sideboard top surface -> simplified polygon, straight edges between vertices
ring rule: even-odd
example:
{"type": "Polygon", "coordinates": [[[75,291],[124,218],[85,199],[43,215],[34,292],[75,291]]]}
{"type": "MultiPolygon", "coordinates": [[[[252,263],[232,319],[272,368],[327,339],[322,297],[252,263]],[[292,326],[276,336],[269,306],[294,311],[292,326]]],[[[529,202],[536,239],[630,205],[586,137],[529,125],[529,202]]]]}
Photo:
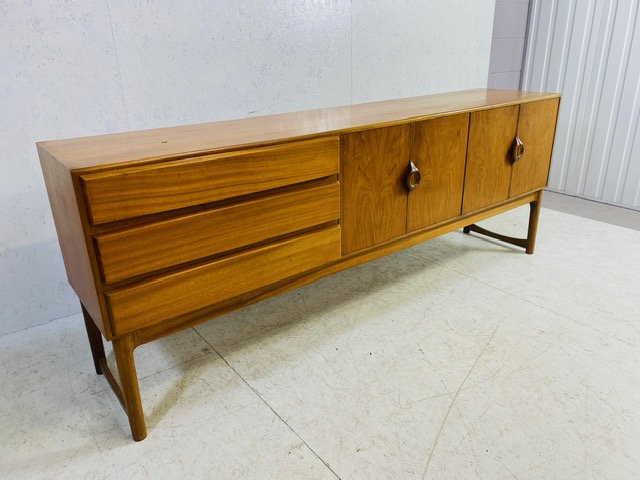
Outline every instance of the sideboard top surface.
{"type": "Polygon", "coordinates": [[[344,133],[366,128],[387,126],[410,120],[420,120],[460,111],[478,110],[506,105],[559,97],[555,94],[501,90],[476,89],[465,91],[367,103],[209,123],[172,127],[61,140],[38,142],[38,148],[46,151],[68,169],[73,170],[98,168],[104,166],[139,161],[144,163],[177,156],[197,155],[244,147],[276,143],[283,140],[310,138],[322,135],[344,133]]]}

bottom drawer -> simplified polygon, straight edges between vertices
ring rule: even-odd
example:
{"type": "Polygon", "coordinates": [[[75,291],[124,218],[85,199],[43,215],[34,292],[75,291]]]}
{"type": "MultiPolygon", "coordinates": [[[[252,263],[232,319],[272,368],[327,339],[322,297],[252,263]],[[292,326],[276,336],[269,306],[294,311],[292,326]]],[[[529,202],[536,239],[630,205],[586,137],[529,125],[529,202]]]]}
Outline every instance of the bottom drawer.
{"type": "Polygon", "coordinates": [[[341,250],[341,228],[337,225],[320,231],[309,233],[208,263],[151,279],[106,293],[107,301],[110,309],[115,335],[121,335],[175,317],[189,313],[269,285],[292,276],[299,274],[340,258],[341,250]]]}

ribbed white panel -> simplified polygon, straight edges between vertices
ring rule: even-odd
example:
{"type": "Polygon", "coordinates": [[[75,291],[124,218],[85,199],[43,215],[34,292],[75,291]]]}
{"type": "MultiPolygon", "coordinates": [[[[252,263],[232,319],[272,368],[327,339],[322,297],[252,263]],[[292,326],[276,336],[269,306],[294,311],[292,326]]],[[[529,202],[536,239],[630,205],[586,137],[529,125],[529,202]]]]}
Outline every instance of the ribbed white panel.
{"type": "Polygon", "coordinates": [[[531,0],[529,30],[522,81],[523,89],[537,91],[557,91],[563,93],[549,184],[550,189],[638,209],[640,209],[640,88],[640,26],[638,0],[531,0]]]}

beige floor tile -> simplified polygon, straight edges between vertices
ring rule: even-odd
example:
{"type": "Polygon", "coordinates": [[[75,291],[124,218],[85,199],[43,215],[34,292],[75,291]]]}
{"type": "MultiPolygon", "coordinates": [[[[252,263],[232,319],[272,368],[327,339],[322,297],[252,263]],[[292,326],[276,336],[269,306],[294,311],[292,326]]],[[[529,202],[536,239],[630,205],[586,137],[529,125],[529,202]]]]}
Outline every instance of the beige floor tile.
{"type": "Polygon", "coordinates": [[[637,348],[585,327],[577,327],[572,321],[511,297],[502,308],[518,313],[502,320],[470,374],[451,409],[433,453],[427,478],[517,478],[521,479],[574,478],[635,478],[640,469],[640,416],[635,406],[640,404],[640,374],[636,371],[640,361],[640,352],[637,348]]]}
{"type": "MultiPolygon", "coordinates": [[[[428,250],[429,244],[421,245],[431,260],[493,287],[509,293],[621,340],[640,346],[640,331],[637,327],[640,313],[640,231],[633,230],[543,209],[541,216],[536,253],[530,256],[519,255],[514,246],[512,255],[505,254],[505,247],[491,240],[454,232],[431,242],[434,250],[428,250]]],[[[526,222],[527,208],[521,208],[483,223],[488,228],[514,235],[522,234],[526,222]]]]}
{"type": "Polygon", "coordinates": [[[141,378],[140,382],[150,436],[142,443],[131,441],[127,419],[118,402],[102,377],[95,374],[90,354],[66,354],[63,346],[69,338],[86,343],[81,317],[76,315],[63,320],[51,322],[46,329],[38,327],[0,338],[0,350],[3,369],[0,379],[4,388],[0,394],[0,456],[3,460],[0,478],[40,479],[67,478],[185,478],[186,472],[193,478],[299,478],[322,479],[335,477],[298,437],[226,364],[192,329],[139,348],[136,353],[141,378]],[[51,345],[50,351],[42,344],[45,336],[51,345]],[[21,359],[26,360],[24,368],[19,365],[21,359]]]}

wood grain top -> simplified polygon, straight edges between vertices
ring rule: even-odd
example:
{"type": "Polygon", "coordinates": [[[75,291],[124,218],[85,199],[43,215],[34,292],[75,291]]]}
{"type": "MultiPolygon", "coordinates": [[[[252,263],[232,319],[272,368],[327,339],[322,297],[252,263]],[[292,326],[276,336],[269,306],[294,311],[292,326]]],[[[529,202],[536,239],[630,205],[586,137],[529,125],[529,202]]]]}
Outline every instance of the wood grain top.
{"type": "Polygon", "coordinates": [[[498,90],[476,89],[457,92],[344,106],[218,122],[53,141],[39,142],[38,146],[49,153],[70,170],[86,169],[135,161],[148,162],[170,157],[209,153],[243,147],[272,144],[280,141],[316,137],[321,135],[351,132],[374,126],[389,126],[409,120],[420,120],[460,111],[477,110],[550,98],[560,97],[556,94],[498,90]]]}

